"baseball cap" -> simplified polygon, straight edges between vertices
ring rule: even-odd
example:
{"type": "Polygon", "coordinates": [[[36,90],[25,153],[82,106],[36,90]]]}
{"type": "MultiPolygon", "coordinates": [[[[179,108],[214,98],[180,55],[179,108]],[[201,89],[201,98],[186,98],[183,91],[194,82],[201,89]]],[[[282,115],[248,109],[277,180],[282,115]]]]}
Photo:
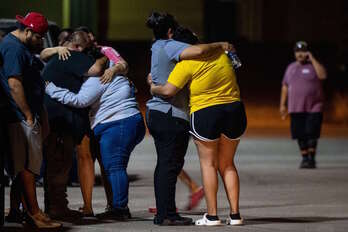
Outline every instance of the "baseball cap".
{"type": "Polygon", "coordinates": [[[294,47],[294,51],[308,51],[308,46],[307,42],[303,41],[300,41],[296,42],[296,43],[294,47]]]}
{"type": "Polygon", "coordinates": [[[16,15],[16,19],[22,24],[30,28],[35,32],[43,36],[47,31],[48,27],[48,23],[46,18],[41,14],[36,12],[29,12],[25,17],[18,15],[16,15]]]}

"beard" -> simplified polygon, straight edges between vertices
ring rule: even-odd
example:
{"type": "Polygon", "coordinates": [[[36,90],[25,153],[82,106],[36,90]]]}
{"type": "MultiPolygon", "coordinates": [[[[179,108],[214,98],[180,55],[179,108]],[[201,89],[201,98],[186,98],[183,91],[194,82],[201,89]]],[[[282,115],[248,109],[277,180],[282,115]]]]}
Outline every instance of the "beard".
{"type": "Polygon", "coordinates": [[[27,48],[31,51],[29,52],[36,53],[40,53],[43,49],[43,42],[39,41],[34,41],[34,40],[32,36],[31,37],[27,37],[26,42],[26,44],[27,48]]]}

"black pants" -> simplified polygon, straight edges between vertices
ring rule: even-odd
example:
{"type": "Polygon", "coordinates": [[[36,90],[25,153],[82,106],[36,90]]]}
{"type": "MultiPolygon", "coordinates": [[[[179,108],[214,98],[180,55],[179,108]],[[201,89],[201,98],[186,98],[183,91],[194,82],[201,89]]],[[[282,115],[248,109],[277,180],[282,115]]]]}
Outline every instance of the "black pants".
{"type": "Polygon", "coordinates": [[[188,146],[189,136],[189,122],[179,118],[172,117],[171,110],[167,113],[163,113],[159,111],[151,110],[147,112],[147,125],[151,134],[154,139],[157,155],[157,163],[154,175],[154,182],[157,213],[156,218],[160,220],[174,216],[176,212],[175,196],[177,177],[181,171],[184,164],[184,158],[188,146]]]}
{"type": "Polygon", "coordinates": [[[310,113],[305,112],[301,113],[292,113],[290,114],[291,124],[291,134],[293,139],[303,140],[307,140],[318,139],[320,136],[322,122],[323,118],[323,114],[320,112],[314,113],[310,113]]]}
{"type": "Polygon", "coordinates": [[[72,166],[73,155],[74,149],[75,144],[72,136],[68,134],[58,134],[52,131],[46,140],[46,145],[44,146],[46,162],[45,178],[44,179],[45,183],[44,184],[45,211],[47,212],[65,209],[68,207],[67,192],[67,186],[69,178],[69,174],[72,166]]]}

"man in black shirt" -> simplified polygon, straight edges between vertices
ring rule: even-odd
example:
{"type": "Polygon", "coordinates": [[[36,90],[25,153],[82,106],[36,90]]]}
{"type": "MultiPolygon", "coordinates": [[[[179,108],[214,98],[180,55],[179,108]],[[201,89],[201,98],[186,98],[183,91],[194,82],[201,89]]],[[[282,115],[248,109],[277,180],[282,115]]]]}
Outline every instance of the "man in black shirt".
{"type": "MultiPolygon", "coordinates": [[[[53,218],[59,219],[70,218],[73,216],[79,216],[77,212],[69,209],[66,191],[70,171],[72,164],[72,157],[75,145],[79,144],[89,128],[88,121],[88,115],[86,109],[77,109],[64,105],[53,100],[47,95],[45,97],[45,104],[47,108],[51,131],[46,141],[45,152],[47,159],[47,165],[45,191],[45,211],[53,218]]],[[[47,63],[43,71],[43,78],[47,81],[52,82],[58,86],[69,89],[73,92],[77,93],[81,87],[84,76],[101,76],[105,65],[106,58],[101,58],[96,61],[90,56],[83,52],[90,48],[91,44],[87,34],[83,32],[76,32],[72,34],[68,47],[70,51],[70,58],[64,61],[59,59],[59,54],[54,54],[47,63]]]]}

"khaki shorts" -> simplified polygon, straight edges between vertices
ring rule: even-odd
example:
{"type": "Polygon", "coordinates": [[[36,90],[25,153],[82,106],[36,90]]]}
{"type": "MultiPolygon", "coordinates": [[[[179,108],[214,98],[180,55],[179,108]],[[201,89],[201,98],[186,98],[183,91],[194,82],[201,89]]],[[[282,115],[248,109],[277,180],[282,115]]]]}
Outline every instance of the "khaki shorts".
{"type": "Polygon", "coordinates": [[[24,121],[13,123],[8,123],[8,130],[10,150],[10,155],[9,159],[12,165],[11,175],[16,176],[20,172],[26,169],[32,172],[37,175],[39,175],[43,157],[42,150],[42,136],[41,127],[38,121],[35,119],[34,125],[30,126],[24,121]]]}

